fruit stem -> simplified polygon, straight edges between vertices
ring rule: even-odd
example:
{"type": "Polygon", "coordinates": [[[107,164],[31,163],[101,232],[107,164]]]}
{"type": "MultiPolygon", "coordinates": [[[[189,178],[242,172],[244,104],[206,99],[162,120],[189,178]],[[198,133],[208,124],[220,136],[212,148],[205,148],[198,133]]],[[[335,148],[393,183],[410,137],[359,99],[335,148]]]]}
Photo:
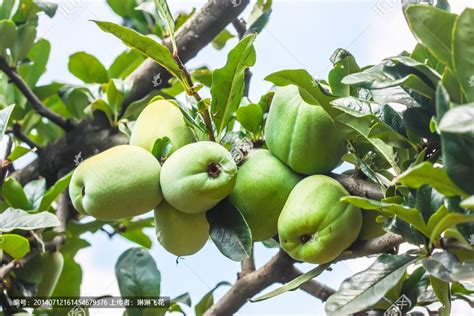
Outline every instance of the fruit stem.
{"type": "MultiPolygon", "coordinates": [[[[191,75],[188,70],[184,64],[181,60],[177,52],[173,56],[179,67],[183,73],[186,79],[187,87],[185,86],[186,91],[188,95],[193,96],[198,103],[202,101],[202,99],[198,92],[195,89],[192,79],[191,75]]],[[[205,124],[208,132],[209,140],[215,142],[215,137],[210,114],[207,106],[202,112],[205,124]]]]}

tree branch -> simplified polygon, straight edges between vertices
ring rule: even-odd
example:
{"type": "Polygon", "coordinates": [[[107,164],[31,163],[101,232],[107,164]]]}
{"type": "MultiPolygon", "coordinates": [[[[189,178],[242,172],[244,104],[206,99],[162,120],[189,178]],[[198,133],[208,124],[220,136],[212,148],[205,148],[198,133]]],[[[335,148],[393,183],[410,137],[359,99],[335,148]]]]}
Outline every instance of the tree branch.
{"type": "Polygon", "coordinates": [[[22,93],[30,103],[35,111],[42,116],[48,119],[65,130],[70,130],[72,126],[71,122],[65,119],[64,118],[48,109],[34,93],[27,84],[16,71],[15,69],[10,67],[4,58],[0,57],[0,70],[2,70],[22,93]]]}
{"type": "Polygon", "coordinates": [[[21,125],[16,123],[16,124],[13,125],[12,130],[12,134],[18,139],[29,146],[32,150],[36,148],[36,152],[39,154],[40,154],[42,150],[41,146],[40,146],[33,141],[24,134],[21,129],[21,125]]]}
{"type": "Polygon", "coordinates": [[[385,198],[381,186],[377,184],[365,180],[359,179],[355,179],[347,175],[341,174],[330,173],[329,176],[336,180],[340,183],[345,187],[347,191],[353,195],[370,198],[372,199],[379,200],[385,198]]]}
{"type": "MultiPolygon", "coordinates": [[[[179,28],[175,35],[180,58],[185,63],[197,55],[197,53],[211,42],[226,26],[237,18],[249,3],[249,0],[241,0],[239,5],[234,5],[233,1],[225,0],[209,0],[204,6],[179,28]]],[[[132,92],[124,102],[123,111],[133,101],[143,98],[151,91],[155,89],[161,89],[163,85],[167,83],[170,78],[170,74],[162,67],[151,59],[147,59],[144,63],[133,72],[127,79],[133,86],[132,92]],[[156,74],[160,74],[163,81],[162,85],[154,87],[153,78],[156,74]]],[[[170,47],[169,40],[165,44],[170,47]]]]}
{"type": "Polygon", "coordinates": [[[252,247],[252,251],[249,257],[245,259],[241,262],[241,272],[240,272],[238,277],[240,278],[246,275],[247,274],[254,272],[256,269],[254,257],[254,247],[252,247]]]}

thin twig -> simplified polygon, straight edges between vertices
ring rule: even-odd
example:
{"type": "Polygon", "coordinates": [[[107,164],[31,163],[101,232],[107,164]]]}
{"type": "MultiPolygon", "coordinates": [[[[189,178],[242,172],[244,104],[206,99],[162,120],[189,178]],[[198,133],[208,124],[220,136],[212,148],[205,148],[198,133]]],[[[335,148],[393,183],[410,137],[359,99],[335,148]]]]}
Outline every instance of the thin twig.
{"type": "MultiPolygon", "coordinates": [[[[192,96],[193,96],[198,103],[202,101],[202,99],[198,92],[195,89],[193,81],[191,75],[177,53],[173,55],[173,56],[179,67],[183,72],[185,74],[185,78],[189,87],[190,91],[186,91],[192,96]]],[[[209,140],[211,141],[215,141],[214,131],[213,128],[210,113],[208,108],[206,107],[202,112],[205,124],[207,128],[208,132],[209,140]]]]}
{"type": "Polygon", "coordinates": [[[11,136],[7,136],[7,141],[6,148],[3,159],[1,160],[0,161],[0,191],[1,191],[4,181],[8,173],[9,168],[11,164],[11,162],[7,159],[11,152],[13,144],[11,136]]]}
{"type": "Polygon", "coordinates": [[[36,147],[36,151],[39,155],[41,153],[42,149],[42,147],[37,144],[23,133],[21,129],[21,125],[16,123],[15,125],[14,123],[12,130],[12,134],[21,141],[28,145],[31,149],[35,149],[36,147]]]}
{"type": "Polygon", "coordinates": [[[51,121],[65,130],[69,130],[73,127],[70,121],[65,119],[64,118],[48,109],[34,93],[27,84],[21,77],[14,68],[10,67],[4,58],[0,57],[0,69],[8,76],[11,81],[22,93],[30,103],[33,108],[37,113],[51,121]]]}

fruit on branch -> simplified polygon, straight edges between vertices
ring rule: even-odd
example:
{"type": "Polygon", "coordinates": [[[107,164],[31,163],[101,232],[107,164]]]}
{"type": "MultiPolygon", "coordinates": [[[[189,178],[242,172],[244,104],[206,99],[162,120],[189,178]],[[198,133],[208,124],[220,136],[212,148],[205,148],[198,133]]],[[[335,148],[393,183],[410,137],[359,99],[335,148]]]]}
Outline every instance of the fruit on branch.
{"type": "Polygon", "coordinates": [[[42,255],[42,259],[43,275],[41,281],[38,285],[37,293],[37,297],[50,297],[52,294],[56,286],[63,269],[64,263],[64,258],[61,252],[57,251],[52,252],[47,252],[42,255]]]}
{"type": "Polygon", "coordinates": [[[206,243],[209,237],[209,231],[210,227],[206,217],[205,213],[193,213],[195,214],[181,212],[170,205],[164,200],[155,211],[155,218],[156,236],[161,245],[169,252],[177,256],[181,256],[192,255],[201,249],[206,243]]]}
{"type": "Polygon", "coordinates": [[[158,161],[151,153],[140,147],[131,145],[120,145],[107,150],[82,162],[74,171],[69,188],[69,193],[74,206],[81,214],[90,215],[101,220],[115,220],[145,213],[157,207],[163,201],[159,182],[161,167],[158,161]]]}
{"type": "Polygon", "coordinates": [[[362,225],[362,215],[360,209],[348,203],[339,201],[343,197],[349,195],[342,185],[332,178],[322,175],[315,175],[306,178],[299,182],[291,192],[278,220],[278,231],[282,248],[294,259],[312,263],[320,264],[328,262],[336,258],[357,239],[362,225]]]}
{"type": "Polygon", "coordinates": [[[375,238],[384,235],[385,231],[383,229],[383,223],[376,222],[376,218],[380,215],[378,212],[372,211],[362,211],[363,219],[362,226],[358,238],[361,240],[367,240],[375,238]]]}
{"type": "Polygon", "coordinates": [[[166,201],[171,205],[182,212],[195,213],[205,212],[214,206],[228,195],[234,187],[237,176],[237,167],[230,153],[222,146],[214,142],[205,141],[189,144],[179,149],[164,162],[162,169],[160,179],[163,195],[166,201]]]}
{"type": "Polygon", "coordinates": [[[284,162],[296,172],[307,175],[326,173],[330,171],[338,165],[343,152],[344,146],[343,138],[334,121],[321,106],[309,104],[303,100],[297,87],[293,85],[277,88],[271,104],[265,130],[266,143],[271,153],[284,162]]]}
{"type": "Polygon", "coordinates": [[[250,153],[244,164],[240,167],[234,189],[228,198],[234,206],[239,209],[246,220],[252,233],[253,240],[260,241],[268,239],[274,236],[277,232],[277,223],[279,215],[291,191],[297,183],[301,180],[301,176],[295,173],[287,166],[265,149],[260,149],[250,153]]]}
{"type": "Polygon", "coordinates": [[[155,142],[158,138],[168,137],[172,145],[171,152],[172,152],[185,145],[195,141],[194,135],[191,129],[185,123],[183,115],[176,105],[166,100],[159,100],[151,103],[141,112],[134,126],[130,139],[130,144],[139,146],[151,152],[155,142]]]}

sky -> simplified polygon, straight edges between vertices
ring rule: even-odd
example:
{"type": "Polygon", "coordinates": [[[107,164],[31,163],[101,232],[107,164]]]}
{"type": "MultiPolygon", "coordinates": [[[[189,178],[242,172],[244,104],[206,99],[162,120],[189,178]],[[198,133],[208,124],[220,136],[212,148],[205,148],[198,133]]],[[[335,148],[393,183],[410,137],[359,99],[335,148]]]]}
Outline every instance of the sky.
{"type": "MultiPolygon", "coordinates": [[[[336,48],[344,48],[350,51],[361,65],[376,64],[384,58],[398,54],[404,50],[411,51],[415,45],[415,41],[404,21],[399,0],[348,1],[320,0],[311,1],[295,0],[274,0],[273,12],[268,26],[258,37],[256,43],[257,61],[252,70],[253,75],[250,91],[250,98],[256,100],[272,86],[263,80],[265,76],[278,70],[304,68],[317,78],[325,78],[331,66],[329,58],[336,48]]],[[[79,51],[91,53],[107,66],[126,48],[122,43],[110,35],[101,32],[89,19],[120,22],[120,18],[113,13],[104,1],[71,0],[59,2],[60,7],[56,16],[52,19],[41,16],[38,36],[50,40],[52,47],[48,70],[41,80],[43,84],[56,80],[62,82],[81,83],[67,71],[68,56],[79,51]]],[[[176,263],[176,257],[166,252],[155,240],[153,230],[146,231],[154,242],[151,252],[161,273],[162,284],[161,294],[173,297],[188,291],[194,304],[220,281],[234,282],[240,267],[239,263],[233,262],[221,255],[211,241],[199,252],[176,263]]],[[[115,262],[122,252],[136,245],[119,237],[111,239],[102,232],[94,234],[88,233],[82,236],[93,245],[80,251],[76,258],[83,268],[82,296],[104,295],[120,295],[114,273],[115,262]]],[[[324,306],[319,300],[299,290],[283,294],[277,298],[258,303],[248,303],[239,311],[239,315],[324,315],[324,306]]],[[[333,271],[323,273],[317,280],[336,289],[342,281],[354,273],[363,270],[372,262],[373,258],[348,261],[335,265],[333,271]]],[[[227,52],[237,41],[232,39],[221,52],[210,46],[204,49],[187,65],[191,68],[206,65],[214,69],[224,66],[227,52]]],[[[186,1],[168,0],[172,12],[190,11],[192,7],[200,7],[205,1],[186,1]]],[[[277,251],[256,244],[255,251],[257,267],[262,266],[277,251]]],[[[92,315],[118,315],[118,310],[96,309],[90,311],[92,315]]],[[[452,315],[467,315],[467,305],[457,303],[452,315]]],[[[460,12],[470,1],[451,1],[454,12],[460,12]]],[[[306,271],[314,266],[307,264],[301,264],[297,267],[306,271]]],[[[228,288],[223,287],[216,292],[217,300],[228,288]]],[[[243,16],[249,13],[247,8],[243,16]]]]}

